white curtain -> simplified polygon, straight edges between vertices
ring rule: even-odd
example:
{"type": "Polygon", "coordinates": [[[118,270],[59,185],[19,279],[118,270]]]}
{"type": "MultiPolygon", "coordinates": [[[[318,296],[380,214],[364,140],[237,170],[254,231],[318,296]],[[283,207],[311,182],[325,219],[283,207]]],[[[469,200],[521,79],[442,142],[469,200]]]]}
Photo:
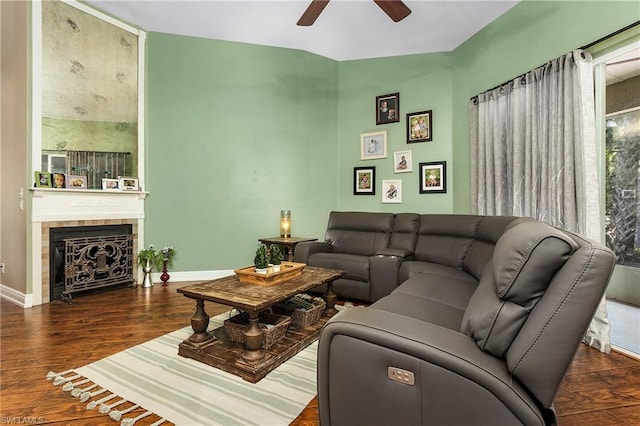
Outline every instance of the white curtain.
{"type": "MultiPolygon", "coordinates": [[[[601,240],[601,219],[595,126],[593,64],[590,53],[578,50],[557,58],[502,85],[472,98],[469,104],[472,180],[472,213],[484,215],[511,215],[532,217],[596,240],[601,240]]],[[[604,298],[585,336],[584,341],[604,352],[610,352],[609,327],[604,298]]]]}

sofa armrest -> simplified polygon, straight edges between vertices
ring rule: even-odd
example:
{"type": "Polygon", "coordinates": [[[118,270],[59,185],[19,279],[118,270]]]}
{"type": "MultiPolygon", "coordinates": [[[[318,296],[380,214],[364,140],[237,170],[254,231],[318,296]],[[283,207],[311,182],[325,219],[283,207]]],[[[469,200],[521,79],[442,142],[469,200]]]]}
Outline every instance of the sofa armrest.
{"type": "Polygon", "coordinates": [[[383,297],[391,293],[399,284],[399,272],[400,266],[404,259],[403,257],[378,255],[369,257],[369,272],[370,294],[370,301],[374,302],[383,297]]]}
{"type": "Polygon", "coordinates": [[[509,373],[504,361],[480,350],[472,339],[461,333],[412,318],[372,308],[348,308],[338,314],[326,324],[321,334],[318,352],[318,389],[320,420],[322,425],[341,424],[417,424],[426,414],[432,423],[475,423],[510,424],[514,423],[544,424],[543,415],[532,399],[509,373]],[[416,383],[412,386],[398,383],[389,378],[388,366],[412,372],[416,383]]]}
{"type": "Polygon", "coordinates": [[[307,264],[309,256],[315,253],[324,252],[331,252],[332,248],[330,244],[326,242],[316,241],[310,242],[303,242],[296,245],[294,251],[294,262],[303,263],[307,264]]]}
{"type": "Polygon", "coordinates": [[[399,248],[384,248],[377,251],[376,254],[379,255],[384,256],[399,257],[405,260],[412,260],[414,256],[414,252],[412,250],[399,248]]]}

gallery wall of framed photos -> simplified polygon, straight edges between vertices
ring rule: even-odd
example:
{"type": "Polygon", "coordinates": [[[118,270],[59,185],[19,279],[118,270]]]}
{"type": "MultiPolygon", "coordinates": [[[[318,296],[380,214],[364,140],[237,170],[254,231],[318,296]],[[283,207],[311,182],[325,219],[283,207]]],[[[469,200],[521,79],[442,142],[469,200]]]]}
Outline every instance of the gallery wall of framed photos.
{"type": "Polygon", "coordinates": [[[379,183],[379,195],[381,203],[402,203],[403,193],[428,194],[445,194],[447,190],[447,168],[446,161],[418,156],[414,159],[414,150],[408,148],[424,142],[434,143],[433,122],[433,110],[424,108],[418,111],[406,113],[405,120],[400,120],[400,91],[375,96],[375,126],[381,129],[361,132],[359,141],[360,157],[361,162],[375,161],[376,166],[354,165],[353,174],[353,195],[376,195],[377,171],[384,177],[393,173],[394,179],[383,178],[379,183]],[[389,134],[398,134],[396,127],[404,125],[405,140],[389,140],[389,134]],[[405,149],[394,150],[390,155],[390,148],[394,146],[400,146],[405,149]],[[415,173],[415,180],[409,176],[415,173]],[[414,169],[414,160],[418,161],[414,169]]]}

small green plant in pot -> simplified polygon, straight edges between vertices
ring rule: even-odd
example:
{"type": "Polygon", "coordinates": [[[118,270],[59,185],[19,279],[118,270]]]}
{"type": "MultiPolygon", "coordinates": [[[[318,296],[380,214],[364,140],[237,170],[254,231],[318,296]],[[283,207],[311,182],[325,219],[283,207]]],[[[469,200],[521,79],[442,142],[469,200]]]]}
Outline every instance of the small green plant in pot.
{"type": "Polygon", "coordinates": [[[269,250],[269,260],[273,267],[273,272],[279,272],[281,267],[281,263],[284,257],[284,254],[279,245],[272,245],[269,250]]]}
{"type": "Polygon", "coordinates": [[[267,249],[264,244],[260,244],[256,250],[254,261],[254,265],[257,273],[264,273],[266,274],[268,266],[269,260],[267,249]]]}

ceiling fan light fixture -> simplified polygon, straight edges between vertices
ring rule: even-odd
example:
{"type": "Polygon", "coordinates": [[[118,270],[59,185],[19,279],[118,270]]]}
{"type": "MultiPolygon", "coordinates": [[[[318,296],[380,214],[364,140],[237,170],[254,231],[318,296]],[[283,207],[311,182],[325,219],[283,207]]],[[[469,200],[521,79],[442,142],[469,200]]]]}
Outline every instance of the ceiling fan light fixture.
{"type": "MultiPolygon", "coordinates": [[[[411,10],[400,0],[372,0],[395,22],[399,22],[411,14],[411,10]]],[[[298,26],[312,26],[329,2],[329,0],[312,0],[307,8],[300,18],[297,23],[298,26]]]]}

